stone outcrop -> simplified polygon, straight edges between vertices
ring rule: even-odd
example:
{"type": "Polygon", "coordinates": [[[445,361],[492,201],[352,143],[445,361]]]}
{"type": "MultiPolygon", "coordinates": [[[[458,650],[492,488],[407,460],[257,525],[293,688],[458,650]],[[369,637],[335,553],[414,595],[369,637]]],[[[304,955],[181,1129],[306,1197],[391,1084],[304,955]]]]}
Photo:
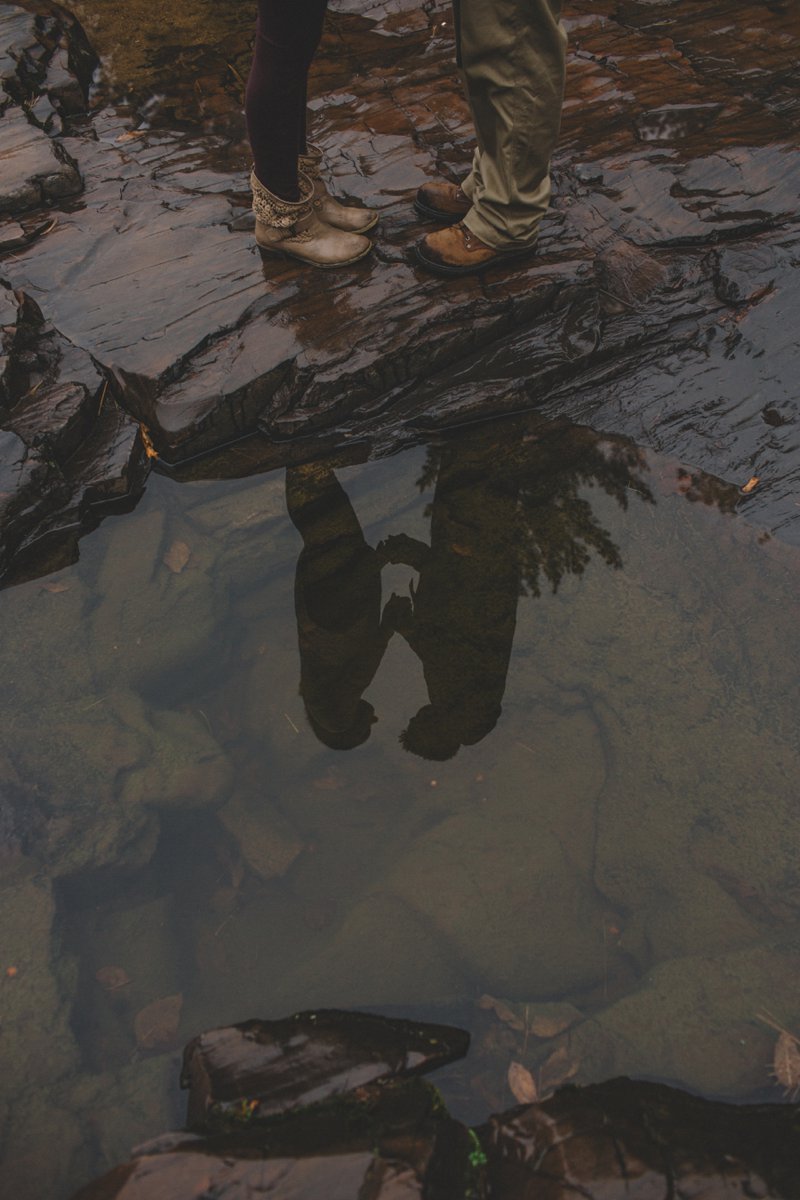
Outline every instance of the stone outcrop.
{"type": "MultiPolygon", "coordinates": [[[[238,1200],[263,1191],[279,1200],[350,1200],[357,1195],[382,1200],[417,1197],[427,1200],[466,1200],[489,1196],[510,1200],[566,1200],[577,1193],[589,1200],[647,1200],[660,1195],[702,1196],[709,1200],[761,1197],[790,1200],[800,1181],[796,1150],[798,1119],[796,1106],[729,1106],[702,1100],[668,1087],[620,1079],[585,1089],[565,1088],[544,1103],[528,1103],[492,1117],[487,1124],[472,1130],[449,1117],[434,1088],[408,1077],[413,1071],[435,1067],[438,1056],[421,1053],[416,1064],[406,1059],[409,1037],[402,1024],[360,1014],[324,1013],[304,1013],[282,1022],[260,1022],[208,1032],[187,1047],[186,1060],[194,1069],[191,1086],[209,1100],[209,1080],[201,1081],[208,1058],[235,1047],[225,1064],[225,1081],[211,1079],[211,1098],[218,1087],[225,1103],[191,1109],[193,1132],[168,1133],[136,1149],[132,1160],[78,1191],[75,1200],[140,1200],[168,1194],[172,1200],[198,1200],[212,1192],[238,1200]],[[257,1025],[263,1035],[247,1040],[257,1025]]],[[[420,1046],[444,1044],[447,1059],[466,1053],[467,1035],[441,1027],[420,1025],[411,1036],[420,1046]]]]}
{"type": "MultiPolygon", "coordinates": [[[[789,525],[798,465],[790,431],[795,411],[798,182],[795,6],[753,4],[730,20],[730,6],[579,0],[567,14],[572,56],[562,141],[554,163],[555,196],[537,260],[505,277],[497,272],[453,285],[424,276],[409,254],[422,231],[407,202],[417,185],[439,171],[456,176],[469,159],[471,125],[454,71],[448,8],[399,3],[377,8],[352,0],[337,9],[314,75],[315,136],[326,152],[328,177],[339,192],[379,208],[382,226],[373,259],[322,280],[288,261],[261,259],[253,246],[247,211],[247,155],[237,97],[227,88],[198,88],[195,119],[213,119],[213,132],[186,134],[163,124],[131,130],[129,116],[106,106],[89,120],[77,116],[91,54],[75,22],[4,6],[4,134],[27,165],[7,175],[21,197],[0,236],[6,310],[23,294],[37,305],[45,325],[94,365],[106,398],[90,428],[112,459],[101,471],[106,491],[136,493],[147,469],[136,423],[143,423],[164,462],[175,464],[260,430],[263,464],[277,465],[359,437],[373,452],[419,437],[422,429],[527,406],[564,413],[669,449],[709,471],[740,483],[756,473],[770,483],[747,503],[774,527],[789,525]],[[84,181],[79,205],[62,199],[84,181]]],[[[96,496],[81,478],[63,485],[58,471],[37,485],[84,528],[96,496]]],[[[52,513],[11,521],[5,560],[53,525],[52,513]]],[[[28,407],[30,386],[11,373],[5,407],[28,407]]],[[[52,421],[77,430],[57,389],[52,421]]],[[[173,81],[182,119],[191,118],[191,93],[173,81]]],[[[220,53],[200,45],[194,62],[217,61],[220,53]]],[[[12,443],[5,451],[12,465],[27,460],[12,443]]],[[[27,432],[31,473],[40,469],[27,432]]],[[[66,366],[57,387],[75,383],[66,366]]],[[[13,490],[28,487],[24,470],[13,490]]],[[[230,37],[242,39],[238,17],[230,37]]]]}

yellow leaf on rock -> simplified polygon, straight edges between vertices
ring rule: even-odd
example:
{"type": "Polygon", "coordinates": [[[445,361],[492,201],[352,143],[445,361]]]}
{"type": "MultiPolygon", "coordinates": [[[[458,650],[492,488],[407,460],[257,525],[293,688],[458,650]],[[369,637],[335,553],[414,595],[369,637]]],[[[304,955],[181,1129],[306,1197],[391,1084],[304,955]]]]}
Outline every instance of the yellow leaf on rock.
{"type": "Polygon", "coordinates": [[[747,495],[751,494],[757,487],[760,481],[759,477],[753,476],[741,488],[742,494],[747,495]]]}
{"type": "Polygon", "coordinates": [[[163,557],[163,561],[170,571],[177,574],[181,572],[186,566],[191,556],[191,551],[188,545],[184,541],[176,540],[171,545],[163,557]]]}
{"type": "Polygon", "coordinates": [[[511,1091],[518,1103],[535,1103],[538,1099],[538,1089],[531,1073],[519,1062],[512,1061],[508,1069],[508,1083],[511,1091]]]}

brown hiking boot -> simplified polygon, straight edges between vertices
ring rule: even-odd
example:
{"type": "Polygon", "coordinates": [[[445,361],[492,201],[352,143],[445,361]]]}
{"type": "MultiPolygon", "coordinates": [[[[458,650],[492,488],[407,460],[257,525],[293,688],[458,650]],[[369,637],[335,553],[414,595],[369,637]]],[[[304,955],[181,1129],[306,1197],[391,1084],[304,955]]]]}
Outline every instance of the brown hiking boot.
{"type": "Polygon", "coordinates": [[[471,202],[461,189],[460,185],[442,180],[435,180],[422,185],[418,190],[415,201],[415,208],[419,215],[427,219],[435,220],[440,223],[460,221],[471,208],[471,202]]]}
{"type": "Polygon", "coordinates": [[[536,243],[499,250],[487,245],[473,234],[462,222],[453,226],[438,230],[426,236],[415,248],[418,261],[428,270],[447,277],[457,277],[500,265],[504,266],[534,252],[536,248],[536,243]]]}

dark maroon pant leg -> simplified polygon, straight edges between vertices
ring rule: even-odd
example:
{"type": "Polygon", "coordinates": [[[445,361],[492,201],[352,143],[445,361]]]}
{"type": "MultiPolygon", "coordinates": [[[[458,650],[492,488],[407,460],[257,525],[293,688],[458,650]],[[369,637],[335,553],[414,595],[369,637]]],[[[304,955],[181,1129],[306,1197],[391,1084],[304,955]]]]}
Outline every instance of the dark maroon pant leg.
{"type": "Polygon", "coordinates": [[[252,149],[256,176],[268,190],[287,199],[298,199],[297,156],[305,150],[306,91],[308,71],[320,41],[328,0],[259,0],[254,58],[246,89],[245,108],[248,134],[252,149]]]}

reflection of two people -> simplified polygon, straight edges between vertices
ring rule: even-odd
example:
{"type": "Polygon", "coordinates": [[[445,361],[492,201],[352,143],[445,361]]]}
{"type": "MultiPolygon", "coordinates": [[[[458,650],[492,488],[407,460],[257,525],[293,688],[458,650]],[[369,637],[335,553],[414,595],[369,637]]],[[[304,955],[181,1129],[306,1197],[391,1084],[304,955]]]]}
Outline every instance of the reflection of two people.
{"type": "Polygon", "coordinates": [[[514,419],[498,427],[472,429],[430,450],[420,486],[436,485],[430,512],[430,545],[399,533],[372,548],[367,544],[351,503],[330,466],[316,464],[287,470],[287,509],[304,542],[296,573],[296,605],[301,664],[301,692],[313,731],[328,747],[352,749],[367,739],[376,714],[362,696],[374,677],[392,635],[399,632],[421,660],[429,699],[400,735],[403,746],[426,759],[445,760],[488,735],[499,719],[515,629],[519,594],[538,595],[541,575],[555,588],[565,573],[582,573],[593,549],[610,565],[619,565],[619,555],[607,532],[596,523],[588,501],[579,493],[581,486],[594,481],[625,506],[628,487],[649,496],[636,473],[642,465],[638,452],[626,443],[604,442],[589,431],[569,427],[526,439],[526,421],[514,419]],[[381,571],[388,562],[407,565],[419,574],[407,597],[394,594],[381,609],[381,571]]]}

